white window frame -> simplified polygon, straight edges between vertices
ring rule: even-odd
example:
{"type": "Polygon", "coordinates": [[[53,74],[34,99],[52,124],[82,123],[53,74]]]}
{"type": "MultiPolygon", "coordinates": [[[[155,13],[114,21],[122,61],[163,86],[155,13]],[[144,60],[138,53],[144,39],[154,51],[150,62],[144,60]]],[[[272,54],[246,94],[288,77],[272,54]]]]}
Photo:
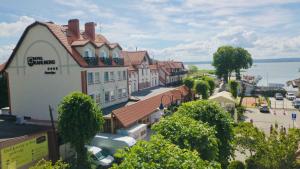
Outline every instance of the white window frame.
{"type": "Polygon", "coordinates": [[[94,76],[93,72],[88,72],[88,73],[87,77],[88,75],[87,82],[88,80],[88,85],[92,85],[94,82],[94,76]],[[93,78],[91,79],[90,80],[90,75],[93,75],[91,77],[93,78]]]}
{"type": "Polygon", "coordinates": [[[95,82],[93,83],[100,83],[100,72],[95,72],[94,78],[95,82]]]}
{"type": "Polygon", "coordinates": [[[108,52],[106,50],[102,49],[101,51],[100,49],[100,57],[108,58],[109,56],[108,57],[108,52]]]}
{"type": "Polygon", "coordinates": [[[92,57],[92,49],[88,48],[86,48],[84,52],[84,57],[92,57]],[[88,56],[86,56],[87,53],[88,56]]]}

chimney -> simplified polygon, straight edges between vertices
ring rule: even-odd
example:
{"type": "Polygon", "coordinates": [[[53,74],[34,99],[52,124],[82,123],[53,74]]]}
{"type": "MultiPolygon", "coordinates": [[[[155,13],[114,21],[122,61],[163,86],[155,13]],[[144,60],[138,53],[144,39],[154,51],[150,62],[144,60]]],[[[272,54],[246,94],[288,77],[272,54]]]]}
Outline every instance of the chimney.
{"type": "Polygon", "coordinates": [[[79,20],[77,19],[70,19],[68,22],[68,29],[78,40],[80,37],[80,33],[79,24],[79,20]]]}
{"type": "Polygon", "coordinates": [[[93,22],[87,22],[89,23],[85,23],[85,33],[93,42],[95,39],[95,28],[96,24],[93,22]]]}

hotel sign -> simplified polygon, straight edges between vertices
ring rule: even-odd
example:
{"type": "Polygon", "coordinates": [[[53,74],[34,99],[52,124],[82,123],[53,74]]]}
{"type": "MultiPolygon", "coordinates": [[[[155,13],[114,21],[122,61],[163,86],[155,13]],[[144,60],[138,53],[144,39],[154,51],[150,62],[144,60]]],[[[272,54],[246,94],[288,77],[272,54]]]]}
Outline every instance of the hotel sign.
{"type": "MultiPolygon", "coordinates": [[[[38,57],[28,57],[27,60],[27,64],[31,67],[33,67],[35,65],[54,65],[56,63],[55,60],[46,60],[42,58],[44,57],[40,56],[36,56],[38,57]]],[[[56,72],[58,69],[58,67],[54,66],[52,67],[47,67],[47,70],[43,73],[46,74],[56,74],[56,72]]]]}

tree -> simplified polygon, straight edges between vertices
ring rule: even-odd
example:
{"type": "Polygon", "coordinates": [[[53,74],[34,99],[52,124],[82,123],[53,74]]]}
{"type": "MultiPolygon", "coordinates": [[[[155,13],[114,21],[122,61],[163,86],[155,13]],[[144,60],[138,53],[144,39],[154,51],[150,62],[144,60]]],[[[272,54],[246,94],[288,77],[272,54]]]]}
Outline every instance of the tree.
{"type": "Polygon", "coordinates": [[[231,73],[234,69],[233,60],[234,48],[231,46],[222,46],[217,49],[217,50],[213,55],[213,60],[212,64],[215,68],[216,70],[216,74],[219,78],[222,77],[223,77],[224,80],[226,84],[227,83],[230,75],[231,73]]]}
{"type": "Polygon", "coordinates": [[[226,168],[229,163],[229,159],[233,152],[233,148],[231,144],[233,140],[233,125],[232,127],[233,122],[229,114],[215,102],[204,100],[196,100],[198,101],[193,101],[185,103],[180,106],[175,114],[179,114],[181,116],[187,116],[199,121],[206,123],[210,126],[214,127],[216,131],[216,136],[220,141],[218,145],[219,152],[218,161],[222,164],[222,168],[226,168]]]}
{"type": "Polygon", "coordinates": [[[202,99],[208,99],[209,94],[208,96],[208,94],[209,86],[207,82],[203,80],[197,80],[196,82],[195,80],[194,89],[197,94],[202,96],[202,99]]]}
{"type": "Polygon", "coordinates": [[[203,79],[204,80],[208,83],[209,87],[209,91],[210,95],[212,95],[214,91],[216,84],[215,86],[215,82],[214,79],[208,76],[204,76],[203,79]]]}
{"type": "Polygon", "coordinates": [[[6,107],[9,106],[8,103],[8,93],[7,80],[5,76],[0,74],[0,108],[6,107]]]}
{"type": "Polygon", "coordinates": [[[234,129],[235,136],[234,140],[234,144],[237,150],[242,153],[246,155],[246,151],[249,151],[251,156],[255,153],[258,148],[259,145],[265,141],[265,134],[256,127],[251,123],[247,122],[240,122],[234,129]]]}
{"type": "Polygon", "coordinates": [[[215,135],[216,133],[213,127],[210,127],[209,125],[202,122],[199,122],[189,117],[173,115],[166,118],[162,118],[159,122],[155,124],[152,128],[156,133],[162,135],[166,139],[183,149],[195,150],[199,153],[201,158],[205,160],[209,160],[210,161],[215,160],[218,154],[218,140],[215,135]]]}
{"type": "Polygon", "coordinates": [[[240,47],[236,47],[238,48],[235,48],[234,55],[233,54],[234,69],[236,73],[236,78],[237,80],[241,80],[240,71],[242,69],[247,69],[251,67],[253,63],[253,61],[250,53],[246,50],[240,47]]]}
{"type": "Polygon", "coordinates": [[[113,165],[112,169],[173,169],[212,169],[216,168],[216,169],[220,168],[220,164],[213,162],[208,162],[201,159],[196,151],[192,151],[185,149],[181,149],[177,146],[164,139],[161,135],[156,135],[151,137],[151,141],[138,141],[136,145],[135,145],[129,149],[125,150],[120,150],[115,154],[116,158],[121,158],[122,162],[119,165],[115,164],[113,165]]]}
{"type": "Polygon", "coordinates": [[[194,80],[191,78],[186,77],[188,78],[184,78],[183,83],[187,88],[188,86],[189,92],[189,99],[192,100],[192,89],[194,85],[194,80]]]}
{"type": "Polygon", "coordinates": [[[239,161],[234,161],[230,162],[230,163],[228,167],[228,169],[245,169],[245,166],[243,162],[239,161]]]}
{"type": "Polygon", "coordinates": [[[29,168],[30,169],[68,169],[71,167],[66,163],[64,163],[64,162],[60,160],[58,161],[54,164],[53,165],[51,161],[47,161],[43,159],[41,160],[36,164],[34,166],[29,168]]]}
{"type": "Polygon", "coordinates": [[[198,72],[198,67],[194,65],[188,65],[188,70],[189,74],[193,74],[198,72]]]}
{"type": "Polygon", "coordinates": [[[237,98],[238,92],[238,86],[239,86],[238,82],[234,80],[230,80],[229,85],[230,87],[230,91],[233,97],[236,98],[237,98]]]}
{"type": "Polygon", "coordinates": [[[70,142],[71,146],[74,147],[77,153],[77,168],[88,168],[87,159],[87,151],[85,147],[84,147],[95,134],[102,129],[104,121],[100,107],[93,101],[91,97],[82,93],[78,92],[74,92],[64,97],[58,108],[59,115],[58,120],[58,129],[60,134],[65,142],[70,142]]]}

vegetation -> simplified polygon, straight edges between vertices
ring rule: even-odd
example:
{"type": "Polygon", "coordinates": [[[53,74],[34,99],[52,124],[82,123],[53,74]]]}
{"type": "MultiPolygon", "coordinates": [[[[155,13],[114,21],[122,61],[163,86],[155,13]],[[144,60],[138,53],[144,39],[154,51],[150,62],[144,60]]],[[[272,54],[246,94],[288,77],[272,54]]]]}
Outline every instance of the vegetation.
{"type": "Polygon", "coordinates": [[[151,128],[158,134],[162,135],[166,139],[183,149],[195,150],[199,153],[201,158],[205,160],[216,160],[218,153],[218,140],[215,135],[216,133],[213,127],[210,127],[209,125],[202,122],[199,122],[189,117],[174,115],[169,117],[161,119],[161,120],[151,128]]]}
{"type": "Polygon", "coordinates": [[[208,76],[204,76],[203,79],[204,80],[208,83],[209,87],[209,91],[210,95],[212,95],[216,86],[214,79],[208,76]]]}
{"type": "Polygon", "coordinates": [[[228,169],[245,169],[245,166],[243,162],[239,161],[234,161],[230,162],[230,163],[228,167],[228,169]]]}
{"type": "Polygon", "coordinates": [[[41,160],[36,164],[34,166],[29,168],[30,169],[68,169],[71,167],[66,163],[64,163],[64,162],[60,160],[58,161],[54,164],[53,165],[51,161],[47,161],[43,159],[41,160]]]}
{"type": "Polygon", "coordinates": [[[197,94],[202,96],[202,99],[208,99],[209,95],[208,93],[209,89],[209,85],[208,82],[207,82],[203,80],[196,80],[194,85],[194,89],[197,94]]]}
{"type": "Polygon", "coordinates": [[[191,101],[192,99],[191,100],[192,96],[192,91],[194,84],[194,80],[191,78],[187,78],[183,79],[183,84],[188,87],[189,91],[189,97],[191,101]]]}
{"type": "Polygon", "coordinates": [[[218,162],[220,162],[222,166],[222,168],[226,168],[227,167],[229,163],[229,159],[233,152],[233,148],[231,144],[233,140],[233,125],[232,127],[233,122],[229,114],[230,113],[225,112],[223,108],[220,107],[217,103],[209,101],[203,100],[198,100],[182,104],[178,109],[178,111],[174,114],[177,114],[181,116],[187,116],[199,121],[206,123],[210,126],[215,128],[216,132],[216,136],[219,140],[218,148],[219,150],[218,162]]]}
{"type": "Polygon", "coordinates": [[[0,108],[6,107],[9,106],[8,103],[8,93],[7,78],[6,80],[5,76],[1,76],[1,73],[0,76],[0,108]]]}
{"type": "Polygon", "coordinates": [[[243,117],[246,110],[246,109],[243,105],[241,106],[236,106],[236,111],[237,109],[236,113],[237,111],[237,120],[240,121],[241,121],[243,117]]]}
{"type": "Polygon", "coordinates": [[[238,82],[234,80],[230,80],[229,82],[230,90],[231,93],[234,98],[237,98],[238,92],[238,86],[239,86],[238,82]]]}
{"type": "Polygon", "coordinates": [[[188,73],[190,74],[194,74],[198,72],[198,67],[194,65],[188,65],[188,73]]]}
{"type": "Polygon", "coordinates": [[[252,60],[251,56],[248,52],[248,51],[244,49],[239,47],[235,48],[231,46],[222,46],[217,49],[217,50],[213,55],[213,61],[212,65],[214,66],[216,70],[216,74],[219,78],[223,78],[226,84],[229,80],[232,72],[235,71],[237,79],[240,80],[240,70],[243,69],[247,69],[251,67],[252,65],[252,60]]]}
{"type": "Polygon", "coordinates": [[[150,141],[140,141],[134,146],[129,149],[120,151],[115,154],[116,158],[120,158],[123,159],[119,165],[115,164],[113,165],[112,169],[173,169],[216,169],[220,168],[219,164],[212,162],[208,162],[201,159],[196,151],[192,151],[185,149],[181,149],[177,146],[166,140],[160,135],[156,135],[152,137],[150,141]]]}
{"type": "Polygon", "coordinates": [[[102,129],[104,121],[101,110],[99,107],[89,96],[79,92],[74,92],[64,97],[58,108],[59,115],[58,120],[58,130],[62,137],[64,142],[70,142],[71,146],[74,147],[77,153],[77,168],[89,168],[89,165],[87,161],[87,151],[84,145],[88,143],[88,142],[96,133],[102,129]]]}

